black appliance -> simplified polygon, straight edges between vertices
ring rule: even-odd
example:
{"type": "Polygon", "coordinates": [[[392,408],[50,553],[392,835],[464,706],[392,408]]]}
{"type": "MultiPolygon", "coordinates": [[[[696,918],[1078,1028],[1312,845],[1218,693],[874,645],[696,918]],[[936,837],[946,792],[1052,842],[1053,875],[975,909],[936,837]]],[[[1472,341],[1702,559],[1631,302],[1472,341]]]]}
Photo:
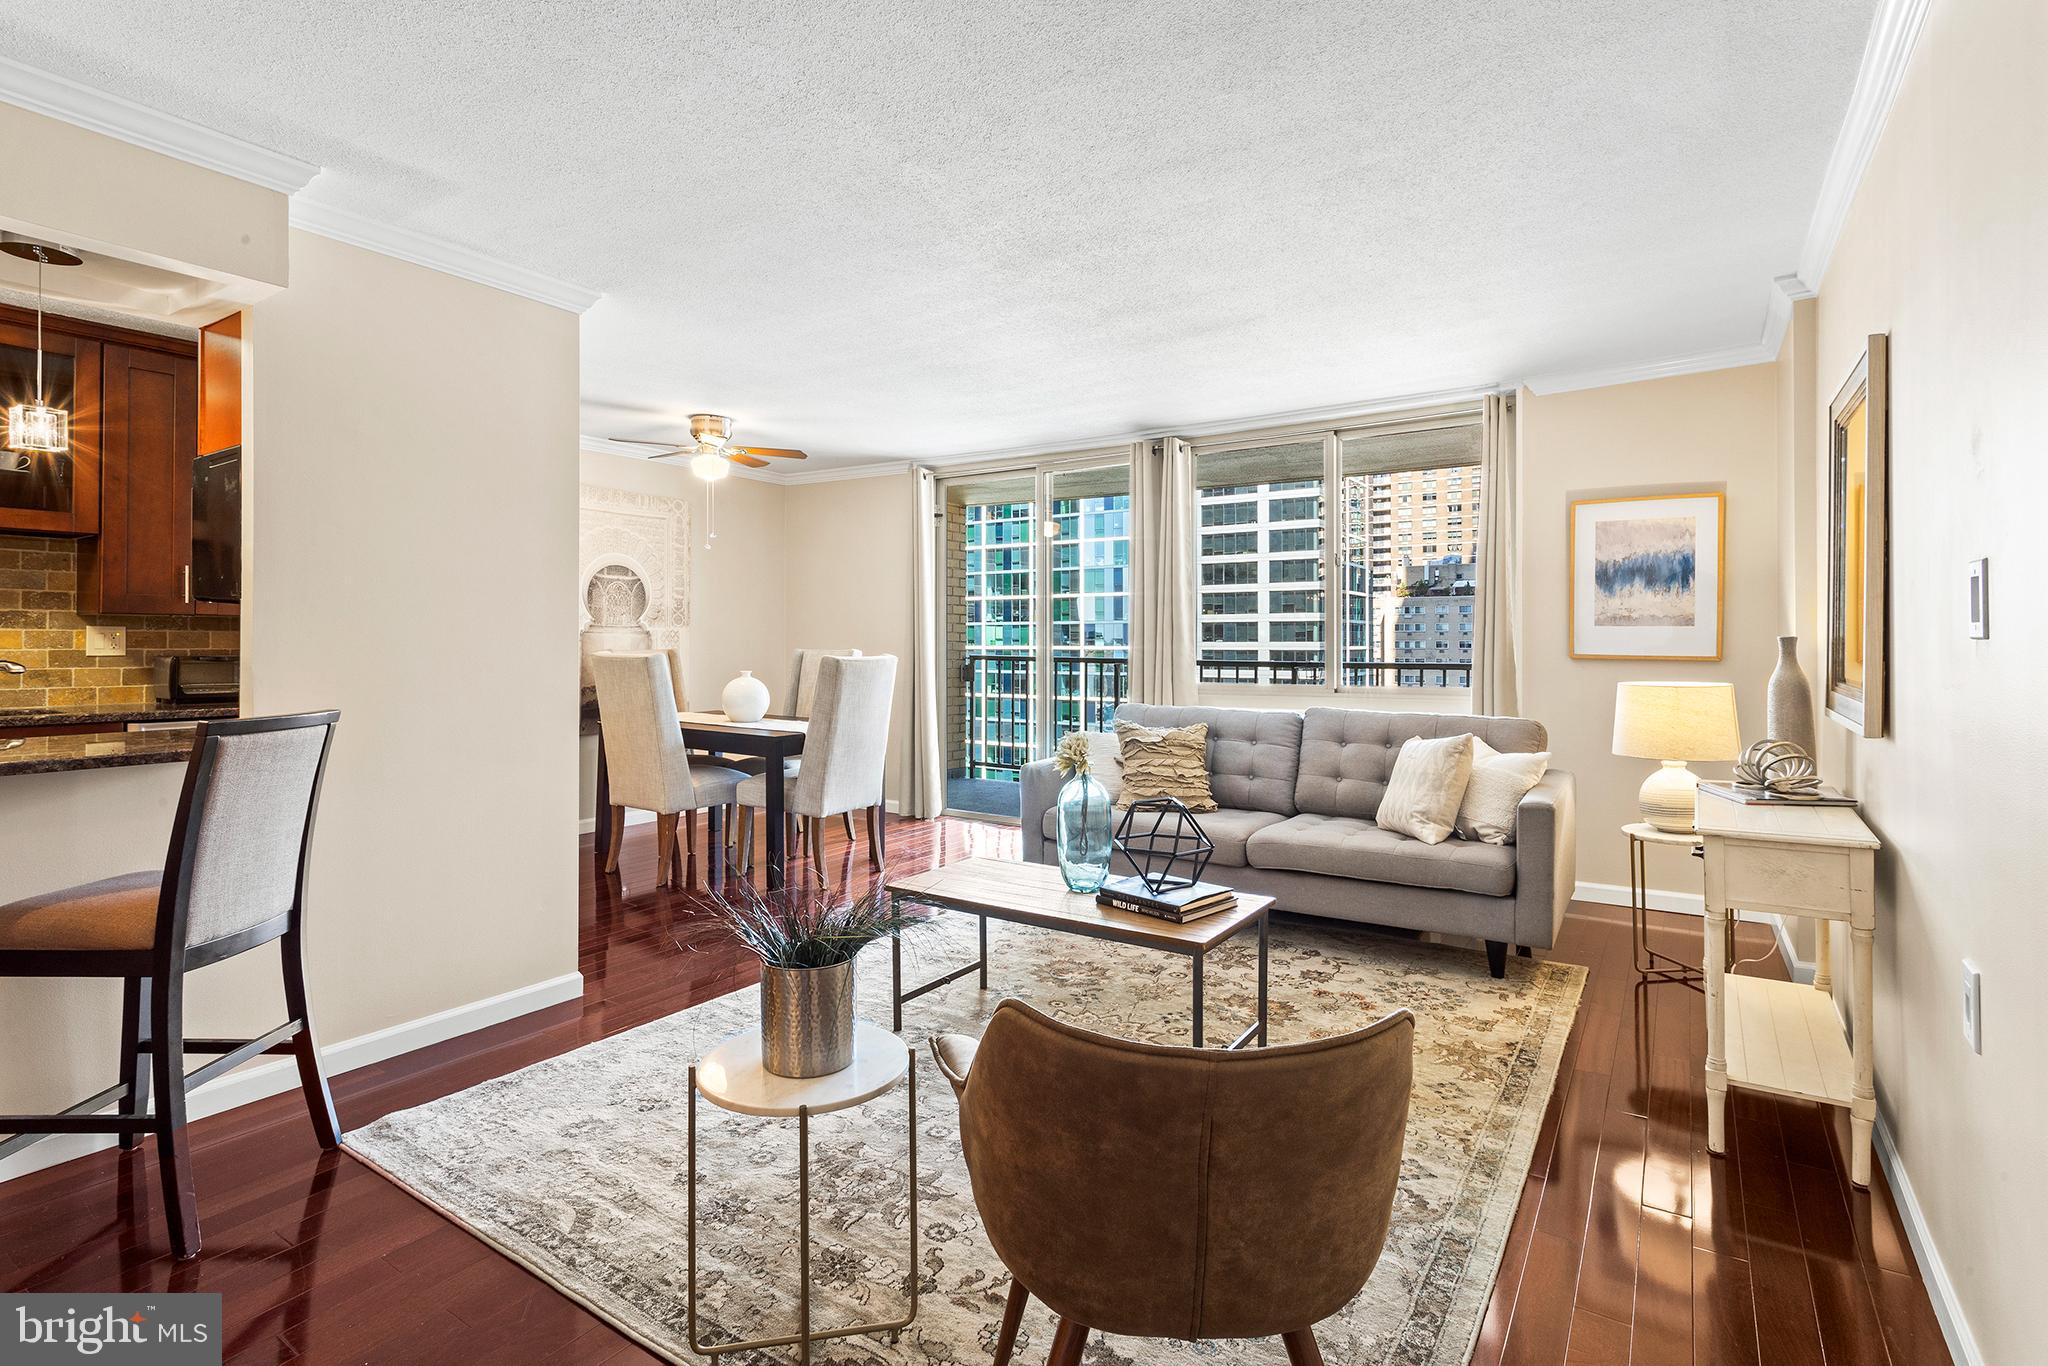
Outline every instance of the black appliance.
{"type": "Polygon", "coordinates": [[[192,548],[191,595],[196,602],[239,603],[241,598],[241,453],[238,445],[196,458],[193,465],[192,492],[192,548]]]}
{"type": "Polygon", "coordinates": [[[199,703],[233,703],[238,700],[239,662],[236,656],[161,656],[154,661],[153,697],[158,704],[199,703]]]}

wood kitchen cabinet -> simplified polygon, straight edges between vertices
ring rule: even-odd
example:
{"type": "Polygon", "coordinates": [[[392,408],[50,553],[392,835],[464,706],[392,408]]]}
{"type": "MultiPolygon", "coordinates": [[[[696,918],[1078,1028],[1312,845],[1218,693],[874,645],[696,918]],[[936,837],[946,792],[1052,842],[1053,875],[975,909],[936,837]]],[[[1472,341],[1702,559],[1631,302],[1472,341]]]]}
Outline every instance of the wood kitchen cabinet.
{"type": "Polygon", "coordinates": [[[86,614],[181,614],[192,612],[189,585],[192,539],[192,461],[197,451],[197,358],[131,345],[108,343],[101,350],[101,501],[99,536],[80,547],[80,611],[86,614]]]}
{"type": "MultiPolygon", "coordinates": [[[[20,453],[0,447],[0,531],[76,536],[93,534],[99,527],[101,454],[98,438],[98,414],[101,390],[101,343],[97,339],[55,331],[46,323],[42,342],[45,397],[71,412],[71,450],[60,454],[20,453]]],[[[20,310],[0,308],[0,418],[7,404],[35,401],[36,333],[33,315],[20,310]]]]}

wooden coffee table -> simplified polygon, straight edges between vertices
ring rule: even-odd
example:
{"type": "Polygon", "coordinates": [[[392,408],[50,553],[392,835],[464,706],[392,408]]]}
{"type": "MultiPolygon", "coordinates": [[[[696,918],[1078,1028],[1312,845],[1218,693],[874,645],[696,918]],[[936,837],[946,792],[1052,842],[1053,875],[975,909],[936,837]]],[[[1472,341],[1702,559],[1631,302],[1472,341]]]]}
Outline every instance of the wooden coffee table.
{"type": "Polygon", "coordinates": [[[1258,937],[1257,1020],[1225,1047],[1233,1049],[1267,1042],[1270,897],[1238,892],[1235,907],[1186,924],[1100,907],[1092,894],[1069,892],[1057,867],[982,857],[887,881],[884,888],[892,901],[934,906],[974,914],[979,918],[979,955],[976,961],[906,990],[903,983],[901,939],[892,941],[893,1029],[902,1032],[903,1004],[977,971],[981,989],[988,988],[987,920],[995,919],[1191,957],[1193,971],[1192,1022],[1193,1045],[1204,1047],[1204,971],[1206,954],[1254,926],[1258,937]]]}

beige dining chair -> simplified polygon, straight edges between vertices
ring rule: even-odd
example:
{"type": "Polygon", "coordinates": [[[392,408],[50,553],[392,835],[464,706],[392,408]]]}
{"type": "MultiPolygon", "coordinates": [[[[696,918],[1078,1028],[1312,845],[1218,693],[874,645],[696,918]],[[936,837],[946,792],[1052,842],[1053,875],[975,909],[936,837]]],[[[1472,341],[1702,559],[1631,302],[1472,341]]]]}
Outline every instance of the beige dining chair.
{"type": "MultiPolygon", "coordinates": [[[[821,658],[801,767],[789,784],[786,801],[786,847],[795,852],[800,837],[822,886],[826,880],[822,854],[823,822],[835,814],[844,820],[850,843],[854,838],[852,812],[865,812],[871,865],[881,867],[883,847],[883,789],[897,662],[893,655],[831,656],[821,658]]],[[[766,806],[766,780],[756,775],[739,784],[736,797],[743,809],[766,806]]],[[[751,814],[743,816],[742,867],[751,870],[753,858],[751,814]]]]}
{"type": "Polygon", "coordinates": [[[679,884],[678,831],[685,859],[696,851],[696,812],[708,811],[709,837],[714,844],[720,839],[721,809],[734,802],[738,785],[746,775],[731,767],[701,762],[693,764],[681,733],[669,651],[599,653],[592,657],[610,785],[610,838],[604,870],[616,872],[627,807],[648,810],[657,816],[657,885],[679,884]]]}
{"type": "Polygon", "coordinates": [[[829,648],[803,647],[794,649],[788,691],[784,694],[783,715],[803,718],[810,718],[821,663],[824,659],[834,657],[861,657],[861,651],[854,648],[829,648]]]}

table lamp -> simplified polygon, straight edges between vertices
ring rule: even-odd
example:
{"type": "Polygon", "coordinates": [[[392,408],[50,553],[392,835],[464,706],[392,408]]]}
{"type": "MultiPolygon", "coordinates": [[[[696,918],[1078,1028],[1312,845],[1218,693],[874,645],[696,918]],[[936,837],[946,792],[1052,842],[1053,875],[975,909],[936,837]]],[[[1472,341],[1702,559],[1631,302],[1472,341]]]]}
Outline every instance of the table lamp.
{"type": "Polygon", "coordinates": [[[1656,759],[1663,765],[1643,783],[1638,799],[1644,820],[1661,830],[1688,834],[1694,830],[1698,777],[1686,767],[1687,761],[1725,761],[1739,757],[1740,739],[1733,685],[1721,682],[1645,682],[1618,683],[1612,749],[1617,756],[1656,759]]]}

